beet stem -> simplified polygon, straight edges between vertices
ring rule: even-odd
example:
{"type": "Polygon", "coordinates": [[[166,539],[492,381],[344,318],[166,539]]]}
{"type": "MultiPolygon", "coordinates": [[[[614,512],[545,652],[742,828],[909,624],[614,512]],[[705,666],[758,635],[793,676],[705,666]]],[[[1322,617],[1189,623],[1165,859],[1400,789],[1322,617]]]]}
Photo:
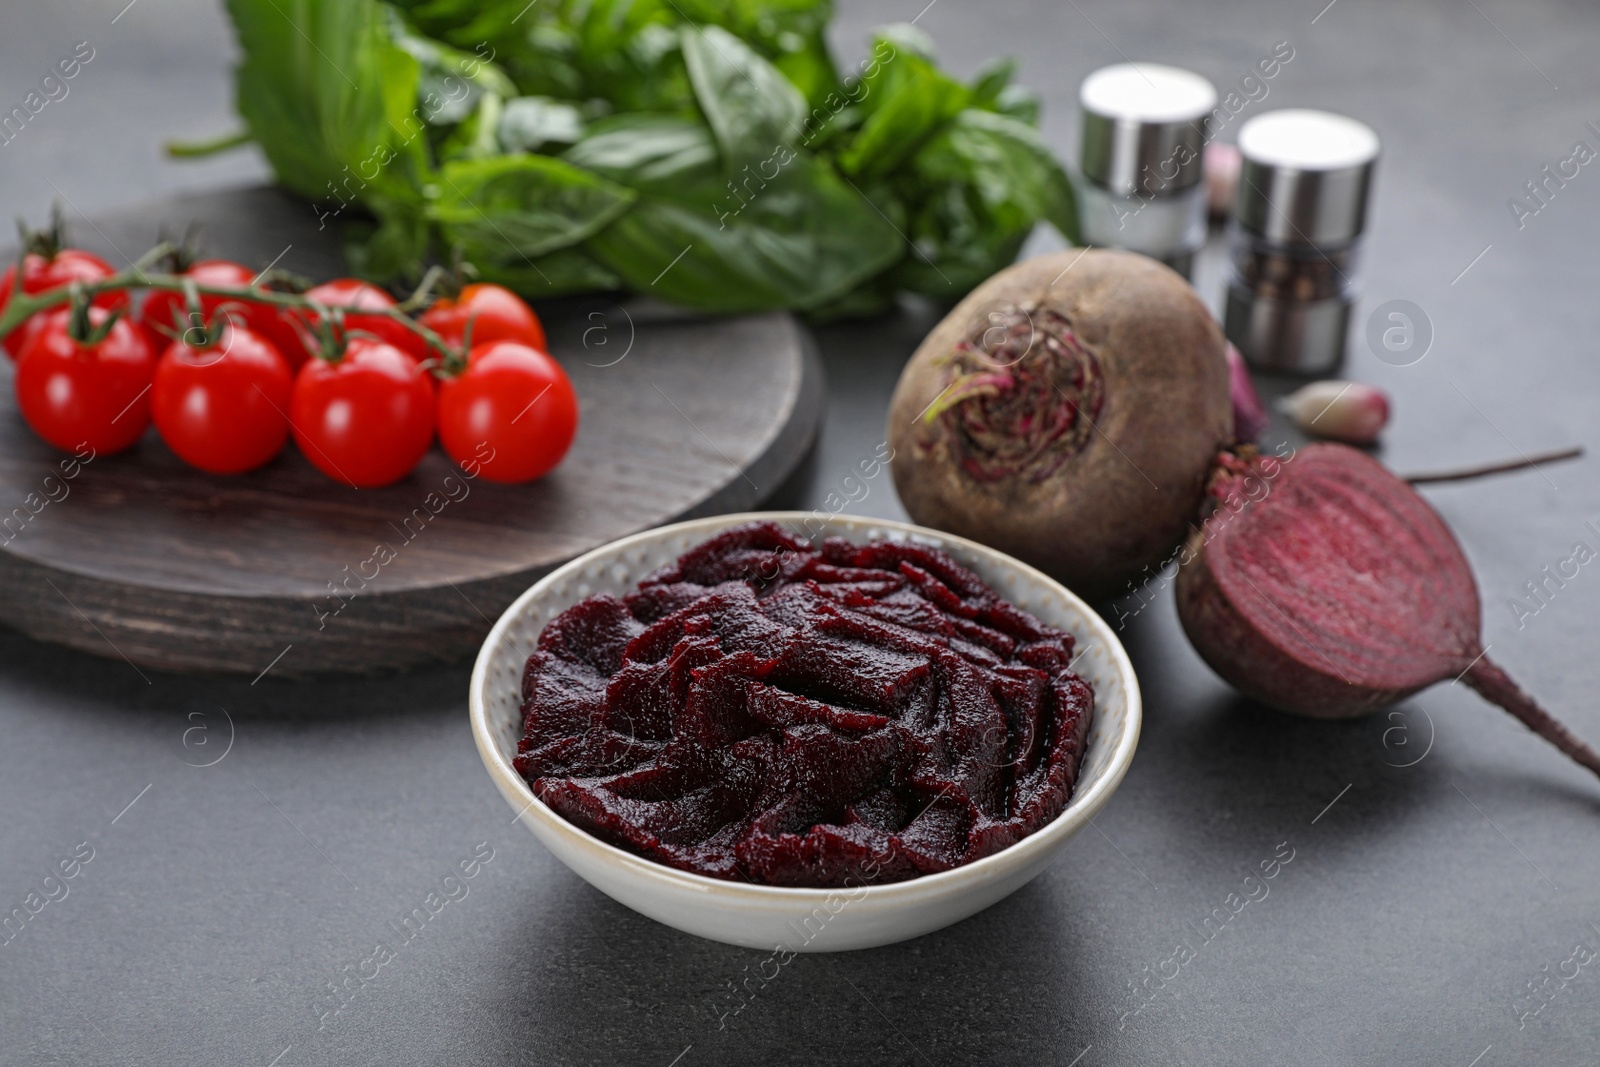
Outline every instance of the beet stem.
{"type": "Polygon", "coordinates": [[[1457,469],[1421,473],[1403,476],[1408,483],[1415,485],[1467,480],[1486,475],[1509,472],[1579,457],[1584,453],[1581,445],[1568,448],[1521,456],[1515,459],[1457,469]]]}
{"type": "Polygon", "coordinates": [[[1541,707],[1502,670],[1485,656],[1481,656],[1464,673],[1465,681],[1486,699],[1510,712],[1537,734],[1553,744],[1575,761],[1600,776],[1600,755],[1541,707]]]}

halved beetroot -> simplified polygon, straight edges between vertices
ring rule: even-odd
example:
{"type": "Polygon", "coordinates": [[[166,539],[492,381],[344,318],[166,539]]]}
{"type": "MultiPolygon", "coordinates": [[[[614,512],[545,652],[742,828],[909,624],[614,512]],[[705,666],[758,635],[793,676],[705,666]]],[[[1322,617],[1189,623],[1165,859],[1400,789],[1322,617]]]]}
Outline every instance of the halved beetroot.
{"type": "Polygon", "coordinates": [[[1364,453],[1342,445],[1317,443],[1284,461],[1256,454],[1222,455],[1211,488],[1219,506],[1191,536],[1182,553],[1176,592],[1180,619],[1193,645],[1218,674],[1244,693],[1280,710],[1316,717],[1350,717],[1388,705],[1442,680],[1459,678],[1599,775],[1600,756],[1544,711],[1484,654],[1479,593],[1466,558],[1443,520],[1413,488],[1364,453]]]}

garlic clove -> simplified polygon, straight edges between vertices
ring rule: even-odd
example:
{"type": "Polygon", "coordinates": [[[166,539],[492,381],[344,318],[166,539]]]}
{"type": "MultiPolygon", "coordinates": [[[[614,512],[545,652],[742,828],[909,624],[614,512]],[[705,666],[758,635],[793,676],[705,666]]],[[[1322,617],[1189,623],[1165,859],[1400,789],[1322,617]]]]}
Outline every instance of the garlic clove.
{"type": "Polygon", "coordinates": [[[1389,419],[1390,405],[1386,395],[1376,387],[1365,383],[1336,380],[1325,380],[1308,384],[1280,400],[1278,406],[1305,432],[1315,436],[1357,445],[1367,445],[1376,441],[1389,419]]]}
{"type": "Polygon", "coordinates": [[[1233,145],[1220,142],[1214,142],[1205,146],[1202,165],[1207,189],[1208,212],[1213,218],[1226,219],[1232,211],[1242,167],[1242,158],[1238,149],[1233,145]]]}

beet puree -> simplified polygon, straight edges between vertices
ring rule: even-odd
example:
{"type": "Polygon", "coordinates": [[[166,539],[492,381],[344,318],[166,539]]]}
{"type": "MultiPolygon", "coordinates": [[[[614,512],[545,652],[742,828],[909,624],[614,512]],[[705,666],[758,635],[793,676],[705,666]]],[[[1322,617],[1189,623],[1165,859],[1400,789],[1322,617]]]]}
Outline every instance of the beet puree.
{"type": "Polygon", "coordinates": [[[754,523],[723,532],[649,577],[623,599],[602,593],[579,602],[546,625],[523,679],[525,730],[515,763],[538,797],[565,818],[605,841],[674,867],[722,878],[778,885],[831,887],[902,880],[972,862],[1011,844],[1057,816],[1073,794],[1095,700],[1091,686],[1069,669],[1074,639],[1003,600],[971,572],[936,550],[902,543],[826,540],[819,551],[771,523],[754,523]]]}

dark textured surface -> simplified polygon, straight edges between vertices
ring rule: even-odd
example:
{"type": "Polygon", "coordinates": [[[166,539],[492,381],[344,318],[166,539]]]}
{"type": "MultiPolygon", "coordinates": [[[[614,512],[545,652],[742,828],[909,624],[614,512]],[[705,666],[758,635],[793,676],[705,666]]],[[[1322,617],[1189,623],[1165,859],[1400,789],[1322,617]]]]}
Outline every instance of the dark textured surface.
{"type": "MultiPolygon", "coordinates": [[[[680,935],[620,908],[565,871],[516,826],[482,771],[465,727],[465,668],[366,682],[224,681],[170,677],[0,634],[0,909],[14,908],[82,841],[95,857],[0,955],[0,1063],[100,1064],[642,1063],[1059,1064],[1594,1064],[1600,1041],[1600,959],[1582,968],[1535,1017],[1525,984],[1567,971],[1575,943],[1600,944],[1600,784],[1461,686],[1439,686],[1386,717],[1335,725],[1289,720],[1239,701],[1188,650],[1163,590],[1124,631],[1147,697],[1141,750],[1114,801],[1050,871],[1010,899],[959,926],[899,947],[792,961],[736,1016],[727,992],[767,958],[680,935]],[[344,965],[355,966],[483,840],[496,856],[324,1031],[312,1006],[344,965]],[[1208,944],[1195,929],[1285,840],[1295,859],[1208,944]],[[1157,970],[1185,937],[1196,954],[1137,1017],[1131,985],[1157,970]],[[227,733],[222,707],[234,718],[233,749],[207,769],[227,733]]],[[[1360,321],[1384,300],[1410,299],[1426,310],[1437,336],[1414,367],[1386,367],[1356,338],[1348,372],[1391,390],[1398,411],[1382,457],[1400,470],[1429,469],[1577,442],[1596,448],[1595,248],[1600,246],[1600,176],[1587,166],[1519,231],[1505,202],[1600,123],[1599,15],[1582,3],[1434,2],[1388,5],[1310,2],[999,4],[941,0],[920,18],[958,71],[1001,51],[1021,54],[1025,81],[1045,91],[1046,135],[1061,150],[1071,143],[1076,81],[1121,54],[1185,64],[1227,83],[1284,38],[1297,49],[1261,106],[1322,104],[1372,121],[1385,140],[1360,321]]],[[[172,186],[254,177],[244,158],[187,172],[153,162],[154,140],[226,124],[218,16],[209,7],[141,0],[112,27],[116,3],[7,6],[0,16],[0,101],[19,101],[34,67],[90,35],[103,49],[66,102],[0,154],[0,207],[38,215],[57,187],[91,211],[172,186]]],[[[1492,654],[1587,738],[1598,740],[1600,572],[1586,565],[1520,625],[1508,602],[1600,525],[1600,460],[1428,491],[1479,571],[1492,654]]],[[[828,425],[816,456],[779,502],[899,517],[888,479],[844,480],[882,442],[882,412],[901,362],[932,321],[911,311],[898,319],[819,331],[830,382],[828,425]]],[[[853,53],[870,23],[915,17],[924,4],[843,4],[839,45],[853,53]]],[[[1214,305],[1220,288],[1215,246],[1200,272],[1200,292],[1214,305]]]]}

